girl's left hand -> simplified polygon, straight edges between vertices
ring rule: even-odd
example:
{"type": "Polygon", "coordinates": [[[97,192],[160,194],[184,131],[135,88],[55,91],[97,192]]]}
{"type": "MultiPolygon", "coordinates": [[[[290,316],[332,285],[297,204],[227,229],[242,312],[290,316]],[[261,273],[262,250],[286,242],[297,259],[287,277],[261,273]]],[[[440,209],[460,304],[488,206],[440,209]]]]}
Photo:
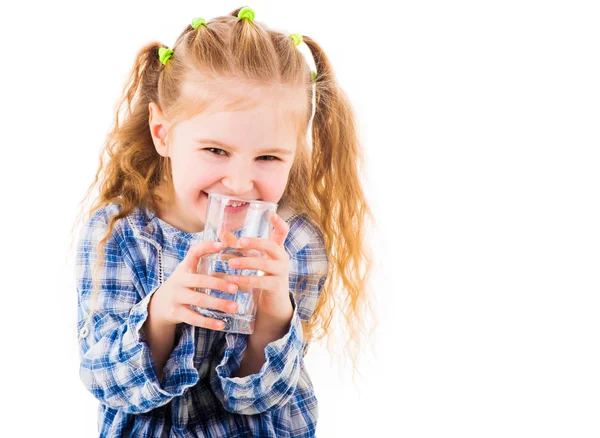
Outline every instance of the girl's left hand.
{"type": "Polygon", "coordinates": [[[293,308],[289,294],[289,257],[283,245],[289,232],[289,225],[278,215],[274,212],[269,219],[274,228],[268,239],[262,238],[252,238],[246,237],[241,239],[237,242],[238,248],[245,250],[252,249],[265,253],[267,257],[249,257],[233,258],[228,261],[230,267],[237,270],[246,269],[260,270],[264,272],[264,276],[227,276],[228,280],[239,285],[240,289],[261,288],[261,292],[256,317],[257,328],[267,326],[275,330],[279,330],[287,325],[291,319],[293,312],[293,308]]]}

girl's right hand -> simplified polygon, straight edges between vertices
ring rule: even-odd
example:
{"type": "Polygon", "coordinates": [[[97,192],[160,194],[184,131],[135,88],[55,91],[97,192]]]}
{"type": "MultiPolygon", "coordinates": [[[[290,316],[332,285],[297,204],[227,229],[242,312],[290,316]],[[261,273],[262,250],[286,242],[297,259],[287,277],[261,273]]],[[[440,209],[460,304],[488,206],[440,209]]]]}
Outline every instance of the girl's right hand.
{"type": "Polygon", "coordinates": [[[183,323],[215,330],[221,330],[225,324],[219,320],[205,317],[189,307],[191,305],[218,310],[228,313],[236,313],[238,304],[231,300],[221,299],[196,291],[195,288],[204,288],[220,290],[229,293],[236,293],[238,285],[223,279],[195,273],[200,257],[207,254],[219,252],[225,246],[220,242],[206,241],[191,246],[184,259],[160,288],[156,291],[151,299],[148,307],[149,317],[157,323],[168,326],[183,323]]]}

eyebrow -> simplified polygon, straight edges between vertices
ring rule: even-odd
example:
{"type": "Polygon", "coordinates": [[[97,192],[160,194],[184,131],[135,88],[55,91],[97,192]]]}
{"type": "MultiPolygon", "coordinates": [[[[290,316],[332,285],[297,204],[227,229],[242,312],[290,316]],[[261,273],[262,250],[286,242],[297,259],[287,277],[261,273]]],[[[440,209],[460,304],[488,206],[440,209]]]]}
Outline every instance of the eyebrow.
{"type": "MultiPolygon", "coordinates": [[[[221,142],[216,140],[208,139],[203,139],[201,138],[196,140],[197,142],[205,144],[213,144],[225,148],[235,151],[238,151],[238,148],[232,146],[221,142]]],[[[292,151],[288,149],[280,148],[270,148],[259,151],[259,153],[264,154],[272,154],[274,153],[284,155],[292,155],[292,151]]]]}

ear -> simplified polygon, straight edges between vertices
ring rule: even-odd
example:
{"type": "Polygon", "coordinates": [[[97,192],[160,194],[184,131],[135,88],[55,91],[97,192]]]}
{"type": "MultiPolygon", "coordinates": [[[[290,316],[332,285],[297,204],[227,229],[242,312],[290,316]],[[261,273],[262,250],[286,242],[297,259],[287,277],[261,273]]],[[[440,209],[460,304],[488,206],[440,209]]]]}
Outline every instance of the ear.
{"type": "Polygon", "coordinates": [[[168,123],[165,119],[159,106],[155,102],[150,102],[149,107],[149,126],[154,145],[159,155],[164,157],[168,157],[168,147],[166,141],[166,135],[168,131],[168,123]]]}

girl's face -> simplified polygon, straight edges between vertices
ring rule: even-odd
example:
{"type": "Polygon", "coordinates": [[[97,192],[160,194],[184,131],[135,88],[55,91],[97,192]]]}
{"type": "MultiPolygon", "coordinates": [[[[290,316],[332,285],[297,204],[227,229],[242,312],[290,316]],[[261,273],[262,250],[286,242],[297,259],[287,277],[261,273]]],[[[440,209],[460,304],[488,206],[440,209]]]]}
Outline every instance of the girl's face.
{"type": "Polygon", "coordinates": [[[173,205],[161,206],[158,217],[184,231],[194,232],[203,231],[208,198],[206,193],[217,193],[252,200],[260,200],[277,203],[283,195],[296,151],[297,131],[289,112],[280,105],[281,94],[262,93],[258,103],[246,106],[240,110],[203,112],[175,125],[170,135],[165,139],[168,124],[162,116],[160,109],[155,103],[150,103],[150,127],[156,149],[160,155],[170,158],[175,194],[173,205]]]}

